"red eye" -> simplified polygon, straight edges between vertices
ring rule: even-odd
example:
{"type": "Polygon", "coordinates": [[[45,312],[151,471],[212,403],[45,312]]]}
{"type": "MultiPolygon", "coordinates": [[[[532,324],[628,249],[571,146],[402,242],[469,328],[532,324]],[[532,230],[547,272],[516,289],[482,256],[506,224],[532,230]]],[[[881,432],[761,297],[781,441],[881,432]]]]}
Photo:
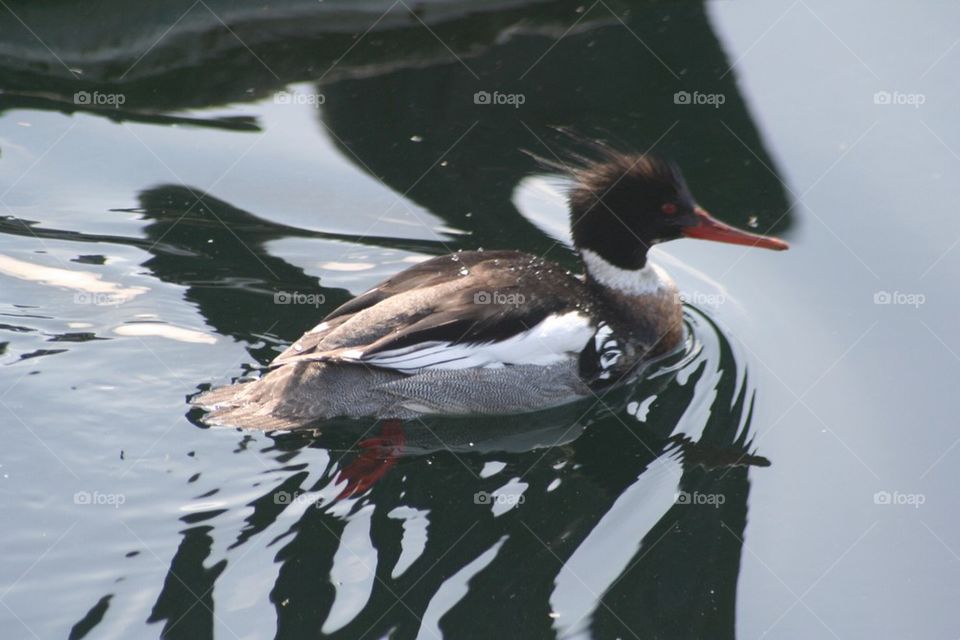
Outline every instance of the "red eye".
{"type": "Polygon", "coordinates": [[[676,213],[678,209],[676,204],[668,202],[669,203],[664,203],[661,207],[661,211],[665,214],[672,215],[676,213]]]}

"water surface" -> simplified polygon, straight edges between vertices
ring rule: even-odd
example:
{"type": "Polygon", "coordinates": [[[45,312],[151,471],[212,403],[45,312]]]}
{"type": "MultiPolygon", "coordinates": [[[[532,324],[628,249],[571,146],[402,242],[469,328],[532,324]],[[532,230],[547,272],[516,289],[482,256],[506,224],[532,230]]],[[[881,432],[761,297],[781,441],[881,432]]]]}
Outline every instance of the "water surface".
{"type": "Polygon", "coordinates": [[[4,560],[0,561],[0,626],[4,637],[341,638],[525,637],[666,638],[955,638],[960,532],[953,507],[958,439],[952,401],[960,358],[953,332],[960,221],[955,212],[960,135],[955,119],[958,9],[950,3],[612,2],[382,3],[290,1],[262,4],[170,2],[159,8],[122,3],[10,2],[0,10],[0,405],[4,560]],[[783,236],[793,247],[785,255],[690,241],[660,246],[655,254],[684,290],[689,340],[685,350],[624,390],[540,415],[494,420],[430,420],[408,427],[406,451],[370,489],[340,500],[342,472],[364,461],[359,441],[381,434],[381,424],[339,421],[307,433],[269,434],[202,428],[186,399],[200,389],[249,374],[342,302],[416,261],[458,249],[518,248],[577,267],[565,240],[563,208],[531,153],[550,159],[578,149],[570,132],[676,158],[701,203],[727,222],[783,236]],[[734,465],[745,452],[757,452],[770,466],[734,465]],[[306,304],[283,304],[277,293],[302,293],[306,304]]]}

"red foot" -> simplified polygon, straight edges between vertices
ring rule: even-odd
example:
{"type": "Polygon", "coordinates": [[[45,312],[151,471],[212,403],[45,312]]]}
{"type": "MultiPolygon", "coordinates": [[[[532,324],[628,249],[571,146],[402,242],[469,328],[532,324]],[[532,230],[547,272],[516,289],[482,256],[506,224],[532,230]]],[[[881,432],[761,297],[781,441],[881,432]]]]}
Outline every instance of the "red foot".
{"type": "Polygon", "coordinates": [[[363,439],[357,444],[361,450],[357,458],[340,470],[335,480],[336,484],[346,479],[346,486],[336,498],[340,500],[368,490],[392,468],[402,454],[405,443],[405,434],[402,424],[399,420],[387,420],[382,423],[380,436],[363,439]]]}

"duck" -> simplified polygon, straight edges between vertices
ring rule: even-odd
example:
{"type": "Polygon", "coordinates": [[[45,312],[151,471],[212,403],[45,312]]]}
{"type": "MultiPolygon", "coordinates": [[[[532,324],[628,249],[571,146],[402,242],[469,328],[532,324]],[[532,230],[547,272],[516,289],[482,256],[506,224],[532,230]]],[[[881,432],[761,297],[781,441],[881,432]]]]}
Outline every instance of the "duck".
{"type": "Polygon", "coordinates": [[[400,272],[337,308],[277,356],[258,379],[204,391],[191,400],[208,425],[285,431],[336,418],[367,418],[403,421],[430,415],[466,416],[520,414],[552,408],[598,394],[627,380],[640,366],[680,349],[686,335],[679,289],[666,271],[647,258],[651,246],[686,237],[781,251],[789,247],[782,239],[747,232],[719,221],[696,202],[676,163],[656,155],[606,151],[603,157],[569,168],[570,186],[567,195],[572,241],[584,269],[580,276],[543,257],[512,250],[462,251],[425,260],[400,272]]]}

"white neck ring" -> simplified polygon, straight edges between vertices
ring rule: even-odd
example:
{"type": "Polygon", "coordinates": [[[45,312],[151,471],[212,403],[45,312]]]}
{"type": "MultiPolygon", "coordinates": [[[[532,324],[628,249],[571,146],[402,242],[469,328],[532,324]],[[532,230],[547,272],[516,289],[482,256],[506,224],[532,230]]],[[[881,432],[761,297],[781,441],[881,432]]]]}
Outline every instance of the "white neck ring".
{"type": "Polygon", "coordinates": [[[648,260],[644,268],[632,270],[620,268],[610,263],[595,252],[588,249],[581,249],[580,253],[588,274],[597,283],[609,288],[626,294],[635,296],[653,294],[672,284],[670,277],[663,269],[648,260]]]}

